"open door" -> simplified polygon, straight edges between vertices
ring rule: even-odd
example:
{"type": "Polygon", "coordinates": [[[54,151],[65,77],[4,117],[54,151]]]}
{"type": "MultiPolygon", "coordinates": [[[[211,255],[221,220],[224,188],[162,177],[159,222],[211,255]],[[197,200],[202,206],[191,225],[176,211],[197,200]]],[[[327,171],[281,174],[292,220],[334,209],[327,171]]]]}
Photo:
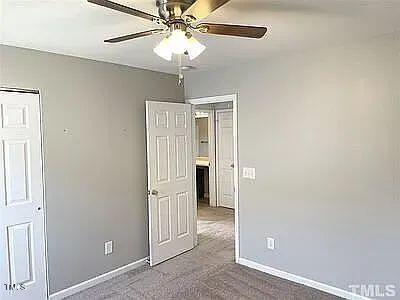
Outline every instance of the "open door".
{"type": "Polygon", "coordinates": [[[148,187],[149,191],[148,201],[149,213],[149,232],[150,266],[155,265],[180,254],[194,247],[193,216],[193,170],[192,165],[193,161],[192,140],[192,122],[191,105],[187,104],[160,102],[146,101],[147,153],[148,187]]]}

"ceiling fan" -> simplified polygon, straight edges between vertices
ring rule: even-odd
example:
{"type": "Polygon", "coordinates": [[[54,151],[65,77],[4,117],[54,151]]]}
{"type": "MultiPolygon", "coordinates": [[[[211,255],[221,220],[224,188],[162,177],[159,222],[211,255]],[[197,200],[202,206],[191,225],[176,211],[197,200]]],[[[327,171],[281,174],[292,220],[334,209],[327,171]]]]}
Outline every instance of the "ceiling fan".
{"type": "Polygon", "coordinates": [[[167,60],[171,61],[174,54],[179,55],[186,54],[190,60],[194,59],[198,56],[205,50],[205,46],[194,38],[192,32],[198,32],[204,34],[211,34],[251,38],[260,39],[267,33],[267,28],[261,27],[242,25],[221,24],[209,23],[201,23],[200,21],[208,16],[218,8],[231,0],[156,0],[159,17],[121,4],[106,0],[88,0],[88,2],[121,12],[145,19],[163,27],[142,32],[130,34],[106,40],[103,42],[110,43],[116,43],[147,36],[159,34],[168,34],[154,49],[154,53],[167,60]]]}

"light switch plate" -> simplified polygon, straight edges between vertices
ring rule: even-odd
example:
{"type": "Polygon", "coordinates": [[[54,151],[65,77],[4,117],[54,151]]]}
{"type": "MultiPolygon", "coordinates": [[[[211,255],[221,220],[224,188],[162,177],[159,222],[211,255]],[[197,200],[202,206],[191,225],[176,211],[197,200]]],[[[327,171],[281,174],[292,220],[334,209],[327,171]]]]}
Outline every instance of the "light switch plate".
{"type": "Polygon", "coordinates": [[[106,255],[110,255],[113,251],[113,241],[106,241],[104,244],[104,254],[106,255]]]}
{"type": "Polygon", "coordinates": [[[275,239],[273,238],[268,237],[267,240],[267,249],[272,250],[276,249],[275,248],[275,239]]]}
{"type": "Polygon", "coordinates": [[[255,177],[255,168],[244,167],[243,170],[243,178],[253,179],[254,181],[255,177]]]}

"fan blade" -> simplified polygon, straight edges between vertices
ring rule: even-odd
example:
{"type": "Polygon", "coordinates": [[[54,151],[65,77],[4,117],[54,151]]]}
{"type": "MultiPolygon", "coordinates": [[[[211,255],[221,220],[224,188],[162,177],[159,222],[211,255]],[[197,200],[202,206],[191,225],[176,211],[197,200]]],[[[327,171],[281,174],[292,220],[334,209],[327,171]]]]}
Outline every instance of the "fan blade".
{"type": "Polygon", "coordinates": [[[267,31],[267,27],[261,27],[241,25],[220,24],[208,23],[202,23],[197,25],[195,29],[202,33],[221,35],[224,35],[242,37],[261,39],[265,35],[267,31]]]}
{"type": "Polygon", "coordinates": [[[159,17],[134,9],[111,1],[105,0],[87,0],[88,2],[102,6],[108,8],[115,10],[135,16],[149,20],[153,22],[161,20],[159,17]]]}
{"type": "Polygon", "coordinates": [[[150,30],[142,32],[126,35],[110,39],[104,41],[104,42],[109,43],[116,43],[125,41],[137,38],[148,36],[155,34],[163,33],[164,31],[164,29],[152,29],[154,30],[150,30]]]}
{"type": "Polygon", "coordinates": [[[194,17],[197,21],[203,19],[209,15],[220,7],[226,3],[230,1],[231,0],[197,0],[183,13],[183,17],[190,16],[194,17]]]}

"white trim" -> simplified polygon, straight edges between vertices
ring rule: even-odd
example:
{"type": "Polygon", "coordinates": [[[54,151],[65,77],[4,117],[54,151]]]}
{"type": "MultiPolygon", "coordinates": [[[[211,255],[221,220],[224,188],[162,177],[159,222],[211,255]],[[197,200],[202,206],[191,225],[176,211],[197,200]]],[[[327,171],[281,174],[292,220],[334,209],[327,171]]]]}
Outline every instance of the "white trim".
{"type": "Polygon", "coordinates": [[[194,203],[193,208],[193,247],[196,247],[198,245],[197,224],[197,198],[196,179],[197,181],[196,174],[196,150],[197,152],[196,145],[196,132],[195,111],[193,110],[193,106],[191,106],[192,122],[192,173],[193,181],[192,179],[193,203],[194,203]]]}
{"type": "Polygon", "coordinates": [[[229,94],[227,95],[213,96],[209,97],[195,98],[187,99],[186,102],[191,104],[194,105],[204,104],[211,103],[216,103],[225,102],[236,101],[237,97],[237,94],[229,94]]]}
{"type": "MultiPolygon", "coordinates": [[[[215,140],[215,110],[211,109],[194,109],[196,115],[198,112],[203,113],[207,113],[208,127],[208,146],[209,174],[208,178],[209,188],[209,205],[213,207],[217,207],[216,186],[216,156],[215,149],[216,151],[215,140]]],[[[194,159],[196,160],[196,155],[194,155],[194,159]]],[[[196,165],[194,171],[196,171],[196,165]]],[[[196,184],[196,181],[193,182],[196,184]]],[[[194,198],[197,199],[197,197],[194,198]]]]}
{"type": "Polygon", "coordinates": [[[215,149],[216,151],[215,142],[215,128],[216,130],[215,123],[215,110],[209,110],[208,123],[208,137],[209,145],[208,143],[209,159],[209,177],[208,175],[209,183],[209,202],[210,206],[217,207],[216,184],[216,156],[215,149]]]}
{"type": "Polygon", "coordinates": [[[126,265],[93,278],[75,285],[55,293],[51,294],[49,298],[51,300],[59,300],[94,286],[105,281],[113,278],[126,272],[130,271],[146,264],[147,264],[148,257],[146,257],[126,265]]]}
{"type": "MultiPolygon", "coordinates": [[[[235,262],[239,261],[240,254],[239,233],[239,228],[240,224],[239,213],[240,206],[239,205],[239,169],[240,171],[238,148],[238,94],[231,94],[225,95],[206,97],[196,98],[187,99],[186,102],[194,105],[214,103],[227,102],[233,102],[233,123],[234,145],[234,163],[235,169],[234,176],[235,198],[235,250],[235,262]]],[[[193,217],[195,226],[197,223],[197,213],[193,217]]],[[[194,169],[195,167],[195,159],[194,161],[194,169]]],[[[194,204],[197,206],[197,203],[194,204]]],[[[195,191],[195,184],[194,189],[195,191]]]]}
{"type": "Polygon", "coordinates": [[[45,146],[44,148],[45,142],[45,136],[44,132],[45,124],[44,126],[43,107],[42,96],[41,90],[38,90],[39,96],[40,123],[41,147],[42,172],[42,178],[43,200],[44,222],[44,226],[45,248],[45,259],[46,291],[46,297],[49,298],[50,292],[50,283],[48,267],[49,263],[48,262],[48,246],[47,223],[47,209],[46,186],[46,167],[45,146]]]}
{"type": "MultiPolygon", "coordinates": [[[[147,183],[147,203],[148,209],[147,207],[148,221],[148,240],[149,254],[149,258],[153,257],[153,252],[151,244],[152,238],[152,230],[151,226],[152,222],[152,215],[150,210],[151,208],[150,204],[151,200],[151,182],[149,174],[150,170],[150,163],[149,159],[150,147],[149,139],[150,141],[149,130],[150,119],[149,112],[149,102],[153,100],[148,99],[150,100],[146,100],[145,105],[145,119],[146,141],[146,157],[145,155],[146,161],[147,183]]],[[[150,260],[150,266],[152,262],[150,260]]]]}
{"type": "Polygon", "coordinates": [[[240,257],[238,263],[245,266],[252,268],[271,275],[291,281],[300,284],[337,296],[343,298],[351,300],[370,300],[369,298],[359,295],[322,283],[280,270],[240,257]]]}

